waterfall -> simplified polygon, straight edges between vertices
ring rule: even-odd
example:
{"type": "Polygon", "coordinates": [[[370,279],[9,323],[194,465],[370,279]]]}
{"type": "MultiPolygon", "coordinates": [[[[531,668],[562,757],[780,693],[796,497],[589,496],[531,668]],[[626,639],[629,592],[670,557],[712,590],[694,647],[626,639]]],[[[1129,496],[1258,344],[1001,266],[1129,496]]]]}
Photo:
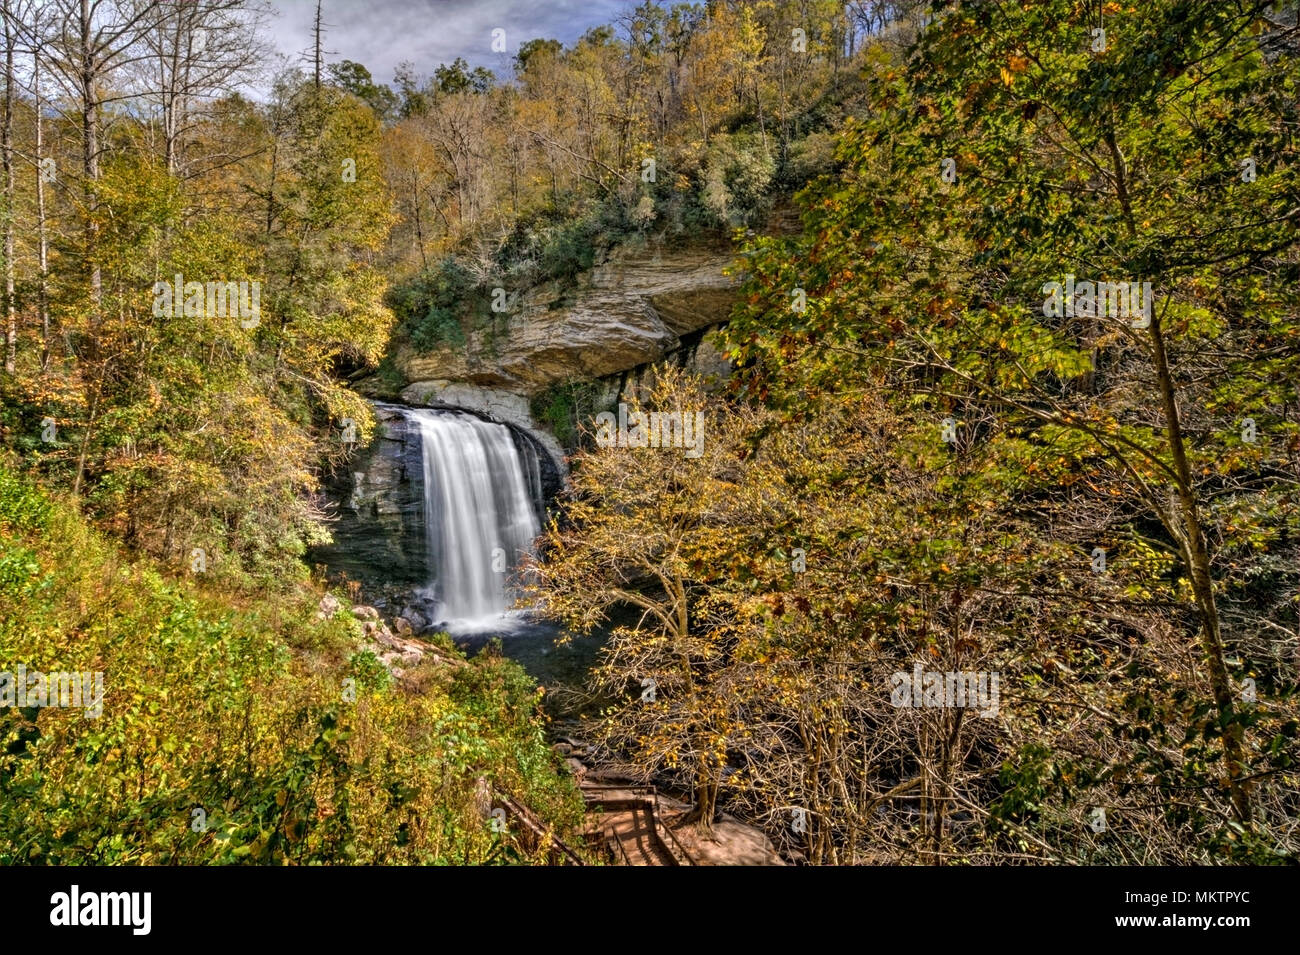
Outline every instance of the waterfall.
{"type": "Polygon", "coordinates": [[[540,471],[536,454],[526,441],[517,446],[511,428],[462,413],[410,408],[407,417],[417,425],[421,440],[426,541],[434,596],[443,621],[481,621],[503,615],[512,600],[510,581],[540,532],[541,494],[540,471]]]}

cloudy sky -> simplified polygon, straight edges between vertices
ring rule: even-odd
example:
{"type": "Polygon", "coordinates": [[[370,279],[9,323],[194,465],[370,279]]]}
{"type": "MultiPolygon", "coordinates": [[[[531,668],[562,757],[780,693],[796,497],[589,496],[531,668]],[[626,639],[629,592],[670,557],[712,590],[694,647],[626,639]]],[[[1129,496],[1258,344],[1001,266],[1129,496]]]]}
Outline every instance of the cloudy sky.
{"type": "MultiPolygon", "coordinates": [[[[323,46],[334,54],[325,57],[327,63],[349,58],[368,67],[378,82],[391,83],[395,67],[403,61],[412,61],[421,76],[431,75],[435,66],[462,57],[472,65],[484,65],[502,74],[521,43],[537,37],[556,38],[568,44],[591,27],[610,22],[637,5],[636,0],[323,0],[323,19],[328,27],[323,46]],[[506,54],[492,52],[492,30],[505,29],[506,54]]],[[[295,55],[310,48],[315,0],[271,0],[278,13],[271,26],[274,41],[283,54],[295,55]]]]}

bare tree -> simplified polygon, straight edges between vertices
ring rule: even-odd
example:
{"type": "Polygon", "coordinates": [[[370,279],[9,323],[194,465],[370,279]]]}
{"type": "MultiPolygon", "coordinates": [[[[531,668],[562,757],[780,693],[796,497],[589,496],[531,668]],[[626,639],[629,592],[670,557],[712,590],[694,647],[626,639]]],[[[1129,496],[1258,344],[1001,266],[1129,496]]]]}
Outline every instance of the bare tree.
{"type": "MultiPolygon", "coordinates": [[[[156,105],[162,137],[162,154],[168,173],[185,176],[192,174],[185,156],[186,139],[202,118],[200,104],[234,91],[241,81],[252,76],[270,52],[267,42],[259,38],[270,10],[264,4],[250,4],[242,0],[213,0],[198,3],[170,4],[140,37],[148,58],[141,64],[142,97],[156,105]]],[[[205,153],[206,167],[224,164],[232,158],[222,153],[205,153]]]]}
{"type": "Polygon", "coordinates": [[[48,298],[49,248],[45,185],[47,177],[44,150],[44,126],[41,78],[41,61],[39,51],[32,49],[32,88],[34,100],[34,163],[36,175],[35,187],[37,212],[38,246],[38,275],[37,304],[42,332],[42,369],[48,369],[50,358],[51,328],[48,298]]]}
{"type": "Polygon", "coordinates": [[[321,0],[317,0],[313,23],[313,44],[311,53],[307,57],[312,63],[314,89],[319,90],[322,83],[323,62],[326,55],[335,55],[336,51],[323,50],[322,45],[323,33],[330,27],[322,20],[322,5],[321,0]]]}
{"type": "MultiPolygon", "coordinates": [[[[84,243],[88,264],[88,283],[91,301],[90,329],[83,356],[93,369],[92,378],[103,377],[104,357],[99,354],[98,335],[102,297],[102,273],[93,256],[97,243],[96,213],[98,205],[97,183],[100,177],[104,137],[104,109],[108,105],[130,99],[134,93],[113,86],[121,71],[140,63],[148,54],[140,49],[140,41],[164,12],[160,0],[49,0],[47,20],[34,21],[29,30],[32,45],[40,49],[51,68],[51,74],[69,106],[67,112],[76,119],[80,132],[83,213],[85,217],[84,243]]],[[[86,455],[99,408],[98,386],[91,388],[89,419],[82,438],[73,493],[79,495],[84,478],[86,455]]]]}
{"type": "Polygon", "coordinates": [[[5,371],[12,375],[16,369],[17,339],[17,319],[15,303],[14,224],[15,183],[13,139],[13,104],[15,83],[14,58],[17,39],[10,0],[4,0],[0,9],[3,21],[4,75],[5,79],[3,115],[0,125],[0,159],[4,172],[4,262],[5,280],[4,307],[6,323],[5,371]]]}

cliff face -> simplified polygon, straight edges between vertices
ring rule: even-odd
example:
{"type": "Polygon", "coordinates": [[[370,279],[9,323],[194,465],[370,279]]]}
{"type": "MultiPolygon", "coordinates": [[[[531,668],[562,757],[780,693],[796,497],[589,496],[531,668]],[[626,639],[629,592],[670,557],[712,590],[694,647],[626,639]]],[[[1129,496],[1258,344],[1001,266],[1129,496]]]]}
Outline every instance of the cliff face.
{"type": "MultiPolygon", "coordinates": [[[[534,287],[497,320],[496,328],[474,333],[464,348],[448,348],[417,354],[409,345],[398,348],[393,362],[408,384],[401,393],[405,402],[421,404],[429,402],[475,408],[523,424],[527,414],[526,399],[562,381],[607,379],[655,362],[682,348],[683,337],[725,321],[735,298],[735,282],[722,271],[733,259],[726,248],[703,247],[657,253],[650,249],[622,250],[606,263],[579,278],[576,286],[563,289],[555,282],[534,287]]],[[[365,394],[367,382],[358,387],[365,394]]]]}
{"type": "Polygon", "coordinates": [[[332,572],[344,572],[349,578],[372,584],[381,574],[385,583],[410,586],[426,584],[429,576],[424,539],[424,511],[420,438],[399,410],[377,403],[375,410],[377,428],[373,442],[355,452],[347,469],[334,476],[322,490],[322,506],[331,519],[332,544],[311,549],[310,560],[327,565],[332,572]]]}

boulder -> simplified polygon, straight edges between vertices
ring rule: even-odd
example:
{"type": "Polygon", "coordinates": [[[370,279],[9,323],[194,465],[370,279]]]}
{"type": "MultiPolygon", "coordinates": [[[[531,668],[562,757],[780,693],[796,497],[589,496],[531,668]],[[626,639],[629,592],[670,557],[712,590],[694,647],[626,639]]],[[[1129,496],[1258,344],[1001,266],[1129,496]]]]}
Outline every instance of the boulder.
{"type": "Polygon", "coordinates": [[[357,605],[352,608],[353,615],[358,619],[366,621],[377,621],[380,616],[379,612],[375,607],[364,605],[357,605]]]}
{"type": "Polygon", "coordinates": [[[402,615],[409,623],[411,629],[414,634],[421,634],[429,625],[429,620],[419,612],[412,608],[408,608],[402,615]]]}

